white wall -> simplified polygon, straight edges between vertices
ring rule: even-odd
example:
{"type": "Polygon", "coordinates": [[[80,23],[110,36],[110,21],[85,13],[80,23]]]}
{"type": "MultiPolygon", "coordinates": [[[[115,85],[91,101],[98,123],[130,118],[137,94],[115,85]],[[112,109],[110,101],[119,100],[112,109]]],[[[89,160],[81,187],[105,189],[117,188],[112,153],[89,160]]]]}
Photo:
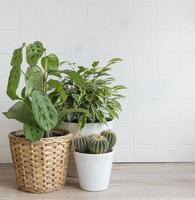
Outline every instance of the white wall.
{"type": "MultiPolygon", "coordinates": [[[[75,61],[82,64],[90,64],[95,58],[104,61],[114,56],[121,57],[125,60],[122,64],[114,67],[113,72],[116,76],[118,81],[129,87],[126,92],[127,98],[123,101],[124,109],[120,121],[116,122],[115,130],[118,134],[118,141],[116,157],[116,161],[195,161],[195,0],[190,0],[0,0],[0,63],[1,68],[0,77],[0,112],[6,111],[12,103],[5,95],[8,73],[10,69],[9,64],[12,50],[24,41],[42,40],[49,50],[58,54],[63,58],[75,61]]],[[[7,134],[21,126],[15,122],[8,120],[0,113],[0,162],[6,162],[10,161],[7,134]]]]}

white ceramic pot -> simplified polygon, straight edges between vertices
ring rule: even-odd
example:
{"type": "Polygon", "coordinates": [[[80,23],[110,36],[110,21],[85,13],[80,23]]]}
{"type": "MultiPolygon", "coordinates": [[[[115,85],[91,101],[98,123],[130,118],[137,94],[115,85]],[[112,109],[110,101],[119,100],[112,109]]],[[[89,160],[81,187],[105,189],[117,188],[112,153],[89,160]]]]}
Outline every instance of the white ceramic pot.
{"type": "Polygon", "coordinates": [[[80,186],[83,190],[90,191],[99,191],[106,190],[109,186],[112,168],[112,166],[114,151],[111,152],[102,154],[87,154],[75,152],[74,153],[76,164],[79,180],[80,186]]]}
{"type": "MultiPolygon", "coordinates": [[[[95,133],[95,134],[99,134],[104,130],[109,129],[113,129],[113,127],[114,121],[110,121],[106,123],[108,124],[107,125],[102,123],[86,123],[85,127],[84,128],[80,130],[79,125],[78,123],[73,123],[63,122],[61,126],[61,128],[64,128],[70,131],[71,133],[76,134],[82,133],[83,134],[89,135],[95,133]]],[[[69,163],[67,175],[71,177],[77,178],[78,177],[75,163],[74,154],[73,155],[74,149],[72,144],[72,148],[69,159],[69,163]]]]}

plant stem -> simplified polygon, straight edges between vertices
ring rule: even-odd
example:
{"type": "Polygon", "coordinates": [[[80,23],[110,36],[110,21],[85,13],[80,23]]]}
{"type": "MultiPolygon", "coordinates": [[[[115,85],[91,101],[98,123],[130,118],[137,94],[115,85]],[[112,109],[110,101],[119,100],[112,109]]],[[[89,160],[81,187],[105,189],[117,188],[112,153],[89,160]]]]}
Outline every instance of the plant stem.
{"type": "Polygon", "coordinates": [[[45,65],[43,79],[43,91],[46,92],[47,82],[48,75],[47,71],[48,63],[48,59],[49,58],[45,57],[45,65]]]}
{"type": "Polygon", "coordinates": [[[47,82],[48,74],[47,73],[44,73],[43,82],[43,89],[45,93],[46,91],[47,86],[47,82]]]}
{"type": "Polygon", "coordinates": [[[45,134],[46,138],[50,137],[50,132],[46,131],[45,134]]]}

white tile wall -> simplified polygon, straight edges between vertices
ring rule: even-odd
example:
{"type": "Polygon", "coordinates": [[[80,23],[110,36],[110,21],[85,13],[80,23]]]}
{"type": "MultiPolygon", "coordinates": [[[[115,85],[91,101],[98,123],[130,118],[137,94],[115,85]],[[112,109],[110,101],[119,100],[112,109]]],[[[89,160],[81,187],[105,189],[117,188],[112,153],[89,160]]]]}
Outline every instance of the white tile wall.
{"type": "MultiPolygon", "coordinates": [[[[10,68],[9,64],[12,50],[25,41],[42,40],[47,47],[49,51],[55,52],[65,59],[72,59],[82,64],[89,64],[95,59],[99,59],[104,62],[111,57],[118,56],[124,59],[123,63],[113,67],[113,74],[117,79],[117,83],[125,84],[129,89],[123,93],[128,97],[123,100],[123,109],[120,120],[115,122],[115,130],[118,134],[118,138],[115,161],[124,162],[134,162],[195,161],[195,0],[189,0],[73,0],[0,0],[0,61],[1,65],[0,82],[0,112],[6,111],[12,103],[5,94],[7,79],[10,68]]],[[[0,128],[1,132],[0,149],[0,162],[10,162],[10,157],[7,135],[12,130],[18,129],[22,126],[14,121],[9,121],[0,113],[0,128]]]]}

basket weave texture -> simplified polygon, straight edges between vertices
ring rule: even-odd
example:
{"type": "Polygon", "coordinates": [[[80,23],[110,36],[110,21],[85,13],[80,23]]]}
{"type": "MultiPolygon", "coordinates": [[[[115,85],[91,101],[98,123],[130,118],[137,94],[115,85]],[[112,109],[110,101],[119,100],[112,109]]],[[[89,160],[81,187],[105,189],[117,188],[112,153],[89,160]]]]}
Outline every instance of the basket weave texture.
{"type": "Polygon", "coordinates": [[[17,137],[14,133],[10,133],[9,137],[11,152],[15,170],[16,176],[17,185],[18,189],[28,192],[37,193],[42,193],[55,191],[60,189],[64,186],[67,170],[68,165],[69,153],[71,148],[72,134],[68,134],[63,136],[56,137],[44,138],[39,141],[32,143],[28,142],[25,138],[17,137]]]}

